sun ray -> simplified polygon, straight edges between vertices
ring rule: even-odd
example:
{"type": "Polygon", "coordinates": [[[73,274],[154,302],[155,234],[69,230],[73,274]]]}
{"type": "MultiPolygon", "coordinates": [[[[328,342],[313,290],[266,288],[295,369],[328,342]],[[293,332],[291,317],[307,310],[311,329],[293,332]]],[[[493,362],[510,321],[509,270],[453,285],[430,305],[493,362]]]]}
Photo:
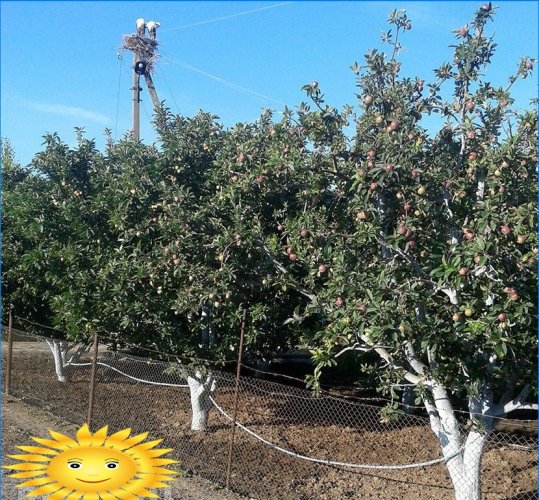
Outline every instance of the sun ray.
{"type": "Polygon", "coordinates": [[[49,462],[51,461],[51,457],[41,456],[43,455],[31,454],[27,454],[25,455],[8,455],[9,458],[12,458],[29,462],[49,462]]]}
{"type": "Polygon", "coordinates": [[[148,485],[144,483],[140,480],[133,480],[123,487],[127,491],[138,497],[159,498],[159,496],[152,492],[146,489],[148,485]]]}
{"type": "MultiPolygon", "coordinates": [[[[62,500],[67,494],[71,493],[71,489],[63,488],[59,490],[52,494],[47,497],[47,500],[62,500]]],[[[80,497],[80,494],[76,494],[79,495],[73,498],[76,500],[80,497]]]]}
{"type": "Polygon", "coordinates": [[[92,439],[92,446],[102,446],[107,436],[108,428],[108,426],[104,426],[93,434],[92,439]]]}
{"type": "Polygon", "coordinates": [[[18,488],[28,487],[39,486],[50,483],[54,480],[48,476],[44,476],[46,477],[35,478],[19,484],[15,486],[18,488]]]}
{"type": "Polygon", "coordinates": [[[76,436],[79,446],[91,446],[92,444],[92,434],[87,424],[85,424],[77,431],[76,436]]]}
{"type": "MultiPolygon", "coordinates": [[[[117,500],[118,498],[118,497],[108,492],[100,492],[100,494],[101,500],[117,500]]],[[[65,500],[69,500],[67,497],[65,500]]]]}
{"type": "Polygon", "coordinates": [[[131,437],[125,440],[122,445],[124,450],[128,448],[130,448],[139,443],[147,438],[148,434],[148,432],[144,432],[146,433],[139,434],[131,437]]]}
{"type": "MultiPolygon", "coordinates": [[[[42,470],[38,471],[30,471],[22,472],[14,474],[10,474],[9,477],[16,478],[31,478],[40,476],[44,474],[45,474],[45,470],[42,470]]],[[[9,466],[3,466],[3,468],[9,468],[9,466]]]]}
{"type": "Polygon", "coordinates": [[[41,486],[35,489],[31,492],[26,495],[30,497],[35,496],[48,495],[58,491],[58,490],[62,489],[62,486],[57,482],[41,486]]]}
{"type": "Polygon", "coordinates": [[[58,442],[53,440],[41,438],[32,437],[31,439],[40,444],[44,446],[48,446],[48,447],[63,451],[64,451],[71,448],[70,447],[63,443],[58,442]]]}
{"type": "Polygon", "coordinates": [[[17,446],[17,448],[21,450],[26,452],[39,454],[48,455],[57,455],[59,451],[57,451],[47,448],[31,446],[17,446]]]}
{"type": "Polygon", "coordinates": [[[49,430],[49,434],[51,435],[53,439],[62,444],[70,448],[72,448],[78,446],[77,442],[71,438],[65,435],[55,431],[51,430],[49,430]]]}
{"type": "Polygon", "coordinates": [[[117,498],[124,500],[139,500],[139,498],[131,493],[122,489],[117,489],[110,492],[115,495],[116,495],[117,498]]]}
{"type": "Polygon", "coordinates": [[[163,449],[149,450],[146,453],[146,455],[153,458],[158,457],[165,454],[170,452],[174,450],[170,448],[167,449],[165,448],[161,448],[163,449]]]}
{"type": "Polygon", "coordinates": [[[118,441],[120,442],[124,442],[129,436],[131,432],[131,428],[127,428],[110,435],[105,442],[105,446],[110,446],[110,443],[118,441]]]}
{"type": "Polygon", "coordinates": [[[8,466],[3,466],[4,468],[13,470],[28,471],[38,471],[42,470],[45,471],[47,467],[47,466],[43,464],[31,463],[19,463],[21,464],[16,464],[8,466]]]}
{"type": "Polygon", "coordinates": [[[83,496],[83,500],[99,500],[99,495],[95,493],[88,493],[83,496]]]}
{"type": "MultiPolygon", "coordinates": [[[[81,496],[81,494],[82,493],[74,491],[76,492],[73,492],[66,497],[65,500],[80,500],[81,496]]],[[[103,496],[103,494],[101,494],[103,498],[103,499],[104,500],[109,500],[104,497],[103,496]]]]}

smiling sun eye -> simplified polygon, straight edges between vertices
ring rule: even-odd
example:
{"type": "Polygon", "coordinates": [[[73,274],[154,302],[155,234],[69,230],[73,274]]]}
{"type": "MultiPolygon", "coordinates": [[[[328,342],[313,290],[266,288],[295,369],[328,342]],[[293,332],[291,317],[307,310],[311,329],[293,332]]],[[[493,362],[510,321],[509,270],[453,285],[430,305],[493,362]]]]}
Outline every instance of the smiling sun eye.
{"type": "Polygon", "coordinates": [[[109,462],[104,466],[109,469],[116,469],[118,467],[118,463],[114,462],[109,462]]]}
{"type": "Polygon", "coordinates": [[[72,462],[68,464],[68,467],[71,469],[80,469],[82,465],[81,463],[76,462],[72,462]]]}

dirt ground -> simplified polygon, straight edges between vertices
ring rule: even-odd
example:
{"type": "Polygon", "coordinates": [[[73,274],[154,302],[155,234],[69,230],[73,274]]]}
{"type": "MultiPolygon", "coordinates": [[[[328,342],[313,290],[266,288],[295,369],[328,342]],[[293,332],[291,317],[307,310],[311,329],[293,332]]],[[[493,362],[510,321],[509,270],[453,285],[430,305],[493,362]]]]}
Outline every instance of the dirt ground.
{"type": "MultiPolygon", "coordinates": [[[[404,417],[399,422],[384,424],[380,422],[379,408],[330,398],[312,398],[309,392],[246,377],[241,382],[237,420],[275,445],[306,456],[363,464],[407,464],[432,460],[440,456],[439,446],[427,423],[419,417],[404,417]]],[[[174,449],[174,457],[188,474],[196,474],[197,478],[181,478],[174,487],[174,498],[197,499],[238,498],[211,485],[225,483],[228,451],[231,440],[231,422],[214,408],[211,412],[207,430],[203,433],[190,431],[191,412],[188,391],[184,388],[162,386],[167,383],[179,383],[180,379],[163,374],[163,369],[142,360],[131,360],[123,366],[118,365],[124,372],[162,385],[142,384],[115,373],[99,369],[92,430],[107,424],[112,431],[127,427],[164,439],[163,445],[174,449]]],[[[453,489],[444,464],[405,470],[355,469],[335,467],[304,461],[271,448],[238,429],[232,456],[231,490],[258,500],[338,500],[350,498],[393,500],[435,500],[452,497],[453,489]]],[[[72,371],[70,383],[59,383],[54,374],[54,368],[45,350],[24,348],[15,353],[12,385],[13,393],[27,401],[65,417],[72,422],[84,422],[88,403],[89,369],[80,367],[72,371]]],[[[527,436],[512,433],[489,445],[484,453],[482,476],[483,497],[487,500],[525,500],[537,498],[537,422],[532,422],[527,436]]],[[[45,437],[48,424],[62,433],[62,421],[50,414],[42,415],[34,408],[22,410],[23,434],[17,434],[20,424],[16,413],[9,421],[10,406],[22,403],[6,403],[8,438],[14,432],[13,442],[40,433],[45,437]]],[[[234,407],[234,378],[221,372],[215,397],[217,403],[230,414],[234,407]]]]}
{"type": "MultiPolygon", "coordinates": [[[[25,403],[16,398],[11,397],[3,397],[2,404],[2,463],[11,462],[10,458],[6,460],[7,455],[21,452],[15,447],[21,445],[36,445],[29,437],[49,438],[48,428],[68,435],[73,436],[78,427],[55,415],[25,403]]],[[[171,484],[170,492],[163,490],[153,490],[164,499],[201,500],[236,500],[240,498],[232,492],[219,489],[215,484],[193,475],[192,477],[180,477],[171,484]]],[[[2,493],[1,498],[5,500],[22,500],[23,497],[15,487],[21,480],[8,477],[9,471],[2,470],[2,493]]],[[[31,490],[22,490],[26,493],[31,490]]]]}

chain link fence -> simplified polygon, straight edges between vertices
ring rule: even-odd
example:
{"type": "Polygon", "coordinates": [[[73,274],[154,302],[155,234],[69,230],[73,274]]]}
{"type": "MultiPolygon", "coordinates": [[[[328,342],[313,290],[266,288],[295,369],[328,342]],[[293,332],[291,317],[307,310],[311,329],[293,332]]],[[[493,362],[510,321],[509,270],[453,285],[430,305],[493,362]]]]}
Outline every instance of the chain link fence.
{"type": "MultiPolygon", "coordinates": [[[[100,343],[97,354],[91,427],[95,430],[105,425],[113,432],[130,426],[134,432],[148,432],[153,438],[163,438],[163,446],[172,448],[182,470],[201,476],[245,496],[256,499],[335,499],[358,498],[396,499],[436,499],[452,496],[454,490],[436,438],[430,428],[429,420],[419,412],[415,415],[398,412],[398,418],[387,418],[378,401],[350,399],[323,393],[316,398],[311,391],[279,382],[279,378],[242,365],[240,378],[232,371],[218,370],[202,373],[180,364],[175,358],[163,354],[160,361],[125,351],[113,351],[100,343]],[[204,431],[193,431],[192,426],[204,426],[206,415],[208,420],[204,431]],[[199,402],[201,414],[193,410],[192,400],[199,402]]],[[[62,354],[52,355],[59,341],[14,329],[9,392],[13,395],[79,425],[87,421],[93,354],[81,345],[62,343],[62,354]],[[58,367],[58,358],[67,366],[58,367]]],[[[489,436],[482,460],[482,496],[487,499],[537,499],[537,421],[500,419],[497,430],[489,436]]],[[[463,411],[463,432],[466,417],[463,411]]],[[[3,348],[4,358],[9,350],[3,348]]]]}

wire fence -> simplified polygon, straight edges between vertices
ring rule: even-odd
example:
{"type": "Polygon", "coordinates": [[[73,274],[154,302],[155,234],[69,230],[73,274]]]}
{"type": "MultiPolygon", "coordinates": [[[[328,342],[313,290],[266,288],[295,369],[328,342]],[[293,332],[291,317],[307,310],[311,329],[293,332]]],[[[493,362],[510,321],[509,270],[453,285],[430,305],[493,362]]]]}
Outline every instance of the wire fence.
{"type": "MultiPolygon", "coordinates": [[[[11,394],[79,425],[90,419],[93,431],[107,424],[112,432],[127,427],[164,440],[163,445],[171,448],[183,471],[191,472],[253,499],[334,499],[357,498],[402,499],[437,499],[453,495],[454,489],[437,439],[431,430],[428,418],[422,414],[398,413],[397,418],[388,418],[377,401],[347,399],[325,393],[315,397],[309,390],[277,382],[278,378],[242,365],[240,378],[236,378],[235,367],[203,373],[174,360],[162,361],[135,355],[127,350],[115,352],[101,342],[96,354],[79,344],[69,344],[13,329],[9,380],[3,379],[11,394]],[[95,381],[91,389],[92,364],[95,360],[95,381]],[[94,396],[90,413],[88,407],[91,392],[94,396]],[[192,427],[206,427],[202,432],[192,427]]],[[[482,497],[489,499],[537,499],[537,421],[500,419],[498,430],[490,434],[483,454],[481,480],[482,497]]],[[[4,345],[3,358],[9,356],[9,345],[4,345]]],[[[464,417],[461,432],[468,432],[464,417]]]]}

